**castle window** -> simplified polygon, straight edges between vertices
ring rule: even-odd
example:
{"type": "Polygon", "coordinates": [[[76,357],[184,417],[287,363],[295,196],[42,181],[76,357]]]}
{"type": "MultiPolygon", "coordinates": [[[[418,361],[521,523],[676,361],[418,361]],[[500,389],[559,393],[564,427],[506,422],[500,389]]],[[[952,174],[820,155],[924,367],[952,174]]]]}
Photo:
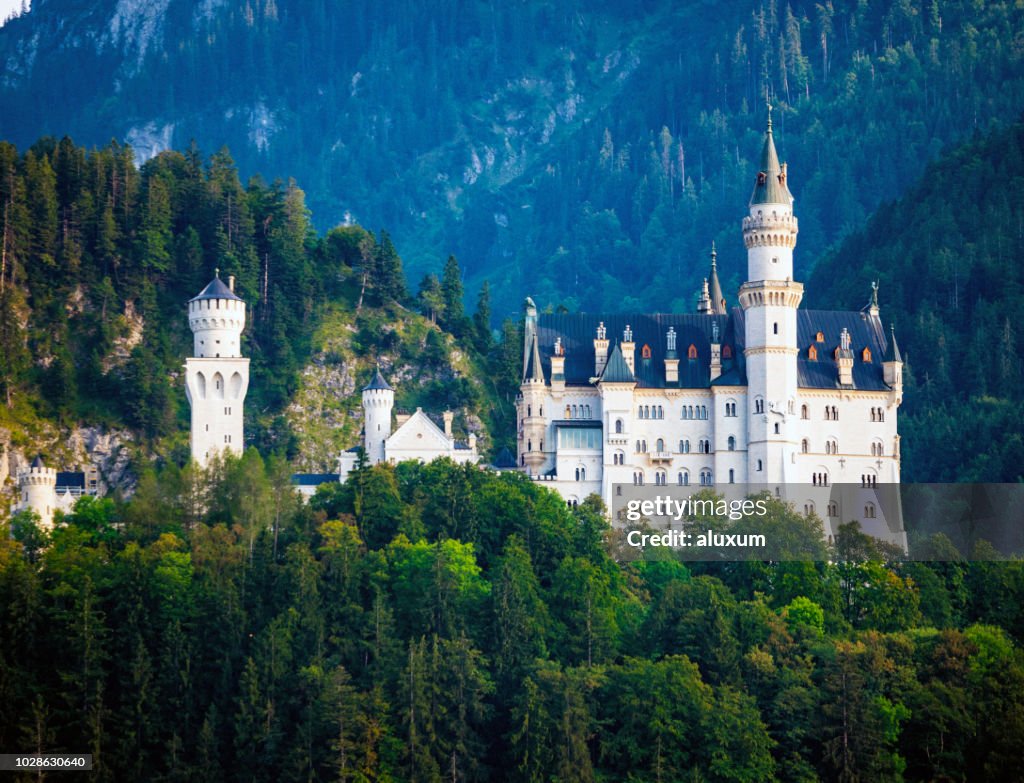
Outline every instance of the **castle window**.
{"type": "Polygon", "coordinates": [[[655,473],[656,485],[663,486],[667,484],[667,472],[659,470],[655,473]]]}
{"type": "Polygon", "coordinates": [[[815,338],[816,342],[820,342],[818,343],[824,342],[824,336],[823,332],[819,331],[818,331],[815,338]]]}
{"type": "Polygon", "coordinates": [[[663,406],[659,405],[657,408],[658,416],[656,417],[663,420],[664,416],[663,406]]]}
{"type": "Polygon", "coordinates": [[[872,357],[870,349],[867,347],[865,347],[862,352],[862,361],[866,363],[872,363],[872,357]]]}
{"type": "Polygon", "coordinates": [[[760,414],[764,413],[764,400],[761,398],[755,398],[755,413],[760,414]]]}
{"type": "Polygon", "coordinates": [[[801,441],[801,451],[805,454],[809,453],[809,442],[806,438],[801,441]]]}
{"type": "Polygon", "coordinates": [[[864,517],[867,519],[872,519],[876,518],[876,509],[874,504],[869,502],[865,505],[864,510],[864,517]]]}
{"type": "Polygon", "coordinates": [[[664,447],[664,443],[663,439],[659,438],[656,443],[656,451],[660,453],[665,451],[664,447]]]}
{"type": "Polygon", "coordinates": [[[780,424],[775,422],[774,427],[774,434],[780,434],[780,424]]]}
{"type": "Polygon", "coordinates": [[[818,361],[818,352],[816,346],[812,345],[808,349],[808,357],[809,361],[818,361]]]}
{"type": "Polygon", "coordinates": [[[725,345],[722,349],[722,359],[732,359],[732,349],[730,345],[725,345]]]}
{"type": "Polygon", "coordinates": [[[706,439],[701,439],[699,442],[699,452],[704,454],[710,453],[710,441],[706,439]]]}
{"type": "Polygon", "coordinates": [[[591,406],[586,404],[585,409],[585,417],[589,419],[590,417],[591,419],[591,406]]]}
{"type": "Polygon", "coordinates": [[[726,417],[736,417],[736,403],[732,402],[727,402],[725,408],[725,413],[726,417]]]}
{"type": "Polygon", "coordinates": [[[712,477],[712,472],[708,469],[703,469],[700,474],[700,482],[702,486],[710,486],[713,484],[712,477]]]}
{"type": "Polygon", "coordinates": [[[644,477],[642,472],[638,471],[633,473],[633,484],[639,486],[643,486],[644,482],[644,477]]]}
{"type": "Polygon", "coordinates": [[[839,515],[838,504],[836,501],[831,501],[828,503],[827,510],[828,516],[831,518],[838,518],[839,515]]]}
{"type": "Polygon", "coordinates": [[[729,436],[727,442],[727,447],[729,451],[734,451],[735,447],[736,441],[734,436],[729,436]]]}
{"type": "Polygon", "coordinates": [[[643,359],[650,359],[652,355],[651,349],[649,345],[645,344],[641,350],[641,355],[643,359]]]}
{"type": "Polygon", "coordinates": [[[691,344],[688,349],[688,359],[697,359],[698,353],[695,345],[691,344]]]}
{"type": "Polygon", "coordinates": [[[701,406],[701,419],[706,420],[707,420],[708,416],[707,410],[706,406],[701,406]]]}
{"type": "Polygon", "coordinates": [[[735,483],[734,474],[734,469],[730,469],[729,472],[729,483],[731,484],[735,483]]]}
{"type": "Polygon", "coordinates": [[[689,477],[688,472],[684,471],[678,472],[677,480],[678,486],[685,486],[689,485],[689,477]]]}
{"type": "Polygon", "coordinates": [[[809,411],[808,406],[805,404],[801,406],[801,419],[809,419],[809,411]]]}
{"type": "Polygon", "coordinates": [[[815,508],[813,502],[809,502],[804,504],[804,516],[810,516],[815,512],[815,508]]]}
{"type": "Polygon", "coordinates": [[[779,331],[778,326],[778,322],[774,322],[773,325],[773,334],[778,335],[779,331]]]}
{"type": "Polygon", "coordinates": [[[622,434],[623,430],[623,423],[622,419],[617,419],[615,423],[615,434],[622,434]]]}
{"type": "Polygon", "coordinates": [[[759,472],[763,471],[763,461],[759,458],[756,463],[756,471],[759,472]]]}
{"type": "Polygon", "coordinates": [[[690,453],[690,443],[688,439],[685,440],[681,440],[679,444],[679,449],[680,453],[690,453]]]}

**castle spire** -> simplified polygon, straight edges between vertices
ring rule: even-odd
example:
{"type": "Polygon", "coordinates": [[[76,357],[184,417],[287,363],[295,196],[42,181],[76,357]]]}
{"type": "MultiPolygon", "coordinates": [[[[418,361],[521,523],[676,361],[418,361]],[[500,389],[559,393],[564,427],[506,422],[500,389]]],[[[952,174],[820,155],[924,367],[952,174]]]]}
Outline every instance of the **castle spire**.
{"type": "Polygon", "coordinates": [[[708,293],[710,300],[710,313],[715,314],[724,315],[726,312],[725,300],[722,291],[717,272],[717,253],[714,241],[713,240],[711,252],[711,268],[708,293]]]}
{"type": "Polygon", "coordinates": [[[787,172],[785,164],[780,164],[773,137],[773,129],[771,117],[771,105],[769,102],[767,125],[765,135],[755,187],[751,196],[750,205],[761,204],[782,204],[788,206],[792,204],[793,198],[787,186],[787,172]]]}

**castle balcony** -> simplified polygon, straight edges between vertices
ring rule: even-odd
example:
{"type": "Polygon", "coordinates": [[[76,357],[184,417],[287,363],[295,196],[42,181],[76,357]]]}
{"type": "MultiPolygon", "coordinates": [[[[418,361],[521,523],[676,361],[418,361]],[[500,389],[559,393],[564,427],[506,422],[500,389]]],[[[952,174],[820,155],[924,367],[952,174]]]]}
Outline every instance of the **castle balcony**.
{"type": "Polygon", "coordinates": [[[742,221],[742,227],[743,231],[772,231],[781,229],[795,233],[798,231],[798,220],[794,215],[765,215],[757,217],[744,217],[742,221]]]}
{"type": "Polygon", "coordinates": [[[655,451],[648,454],[651,464],[659,464],[671,462],[673,456],[671,452],[663,451],[655,451]]]}

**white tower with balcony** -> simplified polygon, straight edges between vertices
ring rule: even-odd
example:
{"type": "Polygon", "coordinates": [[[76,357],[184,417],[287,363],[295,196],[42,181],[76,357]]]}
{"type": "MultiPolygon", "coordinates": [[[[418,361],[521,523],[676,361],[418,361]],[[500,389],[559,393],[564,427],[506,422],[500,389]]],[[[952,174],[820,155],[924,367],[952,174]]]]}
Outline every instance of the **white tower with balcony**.
{"type": "Polygon", "coordinates": [[[362,404],[364,411],[364,447],[369,464],[378,464],[384,461],[386,456],[385,444],[391,434],[392,416],[395,394],[394,390],[383,377],[378,366],[371,382],[362,389],[362,404]]]}
{"type": "Polygon", "coordinates": [[[249,380],[249,359],[240,355],[240,340],[246,318],[246,303],[234,293],[234,277],[229,277],[227,286],[220,278],[219,269],[213,280],[188,303],[189,325],[194,335],[194,352],[185,364],[187,397],[191,407],[191,457],[202,467],[220,450],[242,453],[243,448],[243,406],[249,380]]]}
{"type": "Polygon", "coordinates": [[[772,132],[771,109],[769,105],[767,128],[756,182],[749,204],[749,215],[743,219],[743,235],[748,254],[748,279],[740,288],[739,297],[745,320],[745,347],[750,417],[748,456],[749,482],[779,484],[787,480],[786,467],[798,442],[791,418],[798,387],[797,358],[797,310],[803,295],[803,285],[793,280],[793,254],[799,229],[793,211],[793,198],[787,186],[787,166],[779,163],[772,132]]]}

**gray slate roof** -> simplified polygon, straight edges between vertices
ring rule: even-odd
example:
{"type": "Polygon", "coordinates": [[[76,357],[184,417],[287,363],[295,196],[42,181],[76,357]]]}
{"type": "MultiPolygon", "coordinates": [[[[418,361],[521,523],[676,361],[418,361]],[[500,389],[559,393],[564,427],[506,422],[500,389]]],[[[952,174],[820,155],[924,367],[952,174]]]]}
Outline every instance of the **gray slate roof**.
{"type": "Polygon", "coordinates": [[[336,473],[297,473],[292,475],[291,480],[291,484],[299,486],[317,486],[328,483],[338,483],[340,475],[336,473]]]}
{"type": "Polygon", "coordinates": [[[601,374],[600,378],[600,382],[609,383],[633,383],[637,380],[627,364],[618,343],[612,349],[601,374]]]}
{"type": "Polygon", "coordinates": [[[382,375],[379,366],[377,366],[375,374],[370,383],[363,387],[362,391],[373,390],[394,390],[387,382],[382,375]]]}
{"type": "MultiPolygon", "coordinates": [[[[713,326],[717,322],[723,353],[728,345],[733,358],[722,360],[722,373],[713,385],[746,385],[744,315],[740,307],[734,307],[728,315],[698,314],[543,314],[537,318],[538,347],[542,363],[549,366],[555,340],[560,337],[565,350],[565,381],[568,386],[589,386],[595,371],[593,341],[598,323],[603,320],[610,338],[620,339],[626,324],[631,326],[636,347],[634,375],[630,375],[617,343],[612,349],[602,380],[609,381],[612,376],[621,382],[636,382],[639,388],[666,388],[664,360],[666,355],[666,332],[670,326],[676,330],[679,362],[679,383],[672,388],[710,388],[710,348],[713,326]],[[641,357],[644,344],[651,348],[651,358],[646,360],[641,357]],[[688,359],[690,345],[696,347],[697,359],[688,359]]],[[[879,319],[866,312],[798,310],[798,384],[801,388],[838,389],[838,369],[833,355],[844,327],[849,331],[854,355],[853,376],[855,389],[881,391],[889,389],[883,380],[882,362],[889,345],[879,319]],[[809,360],[808,349],[813,342],[818,348],[817,362],[809,360]],[[873,361],[864,363],[861,355],[865,347],[869,348],[873,361]],[[819,330],[823,335],[823,342],[815,342],[819,330]]]]}
{"type": "Polygon", "coordinates": [[[758,175],[750,201],[750,205],[761,204],[778,204],[791,205],[793,198],[784,179],[773,139],[771,119],[769,118],[760,163],[758,175]]]}
{"type": "Polygon", "coordinates": [[[210,299],[216,299],[241,300],[217,275],[197,296],[189,301],[194,301],[210,299]]]}

